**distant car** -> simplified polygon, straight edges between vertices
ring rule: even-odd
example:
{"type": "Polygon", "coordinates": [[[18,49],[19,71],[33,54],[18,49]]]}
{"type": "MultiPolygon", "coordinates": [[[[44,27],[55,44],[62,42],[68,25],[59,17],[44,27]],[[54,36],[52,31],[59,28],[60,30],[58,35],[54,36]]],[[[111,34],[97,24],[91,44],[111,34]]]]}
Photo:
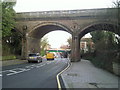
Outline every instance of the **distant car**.
{"type": "Polygon", "coordinates": [[[28,60],[29,64],[31,62],[39,62],[37,63],[42,62],[42,57],[38,54],[40,53],[32,53],[28,55],[28,60]]]}
{"type": "Polygon", "coordinates": [[[48,60],[54,60],[55,56],[54,57],[54,53],[47,53],[46,58],[48,60]]]}

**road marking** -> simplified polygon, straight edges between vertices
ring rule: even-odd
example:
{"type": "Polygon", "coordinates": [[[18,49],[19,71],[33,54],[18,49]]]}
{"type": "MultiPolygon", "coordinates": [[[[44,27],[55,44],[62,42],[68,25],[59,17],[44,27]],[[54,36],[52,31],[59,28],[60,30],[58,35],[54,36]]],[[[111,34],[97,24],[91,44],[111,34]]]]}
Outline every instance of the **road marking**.
{"type": "Polygon", "coordinates": [[[43,65],[43,66],[47,64],[45,63],[41,65],[43,65]]]}
{"type": "Polygon", "coordinates": [[[37,66],[35,67],[38,68],[42,67],[43,66],[39,65],[37,66]]]}
{"type": "Polygon", "coordinates": [[[35,68],[39,68],[48,64],[53,63],[51,62],[44,62],[46,63],[35,64],[26,66],[23,68],[17,68],[9,70],[1,71],[0,72],[0,76],[2,76],[1,72],[2,73],[6,73],[7,77],[8,76],[20,73],[31,70],[31,69],[35,68]]]}
{"type": "Polygon", "coordinates": [[[10,70],[6,70],[4,71],[0,71],[0,73],[3,72],[8,72],[10,70]]]}
{"type": "Polygon", "coordinates": [[[70,62],[69,62],[67,67],[59,73],[57,74],[56,79],[57,77],[58,89],[61,90],[62,90],[61,87],[60,80],[59,79],[59,75],[63,73],[65,71],[71,66],[70,62]]]}
{"type": "Polygon", "coordinates": [[[8,76],[16,74],[27,71],[31,70],[29,69],[21,69],[21,71],[10,73],[6,75],[8,76]]]}
{"type": "Polygon", "coordinates": [[[0,77],[2,77],[2,73],[0,73],[0,77]]]}
{"type": "Polygon", "coordinates": [[[17,71],[9,70],[9,72],[17,73],[17,71]]]}

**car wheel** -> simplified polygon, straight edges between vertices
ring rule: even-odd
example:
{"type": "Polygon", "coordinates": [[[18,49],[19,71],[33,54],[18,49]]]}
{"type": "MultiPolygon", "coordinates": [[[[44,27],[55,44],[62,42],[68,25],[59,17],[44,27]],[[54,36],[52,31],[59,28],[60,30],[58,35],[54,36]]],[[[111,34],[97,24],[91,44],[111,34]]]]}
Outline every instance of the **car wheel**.
{"type": "Polygon", "coordinates": [[[37,64],[38,63],[41,61],[37,60],[37,64]]]}
{"type": "Polygon", "coordinates": [[[42,58],[41,57],[40,62],[42,62],[42,58]]]}
{"type": "Polygon", "coordinates": [[[31,61],[28,61],[28,63],[31,63],[31,61]]]}

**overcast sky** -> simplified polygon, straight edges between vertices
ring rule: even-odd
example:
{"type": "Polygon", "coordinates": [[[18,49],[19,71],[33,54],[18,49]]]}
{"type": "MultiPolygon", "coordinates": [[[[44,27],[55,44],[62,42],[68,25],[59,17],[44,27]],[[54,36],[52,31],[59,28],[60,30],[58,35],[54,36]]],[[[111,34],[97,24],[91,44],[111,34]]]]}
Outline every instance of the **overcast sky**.
{"type": "MultiPolygon", "coordinates": [[[[112,2],[117,0],[17,0],[16,6],[14,8],[16,12],[27,12],[42,11],[60,10],[69,10],[84,9],[88,9],[101,8],[105,8],[112,7],[113,3],[112,2]]],[[[67,37],[68,39],[71,35],[70,34],[66,32],[59,31],[57,32],[52,32],[47,34],[47,35],[49,42],[53,48],[57,48],[64,44],[67,44],[67,37]]],[[[89,35],[85,35],[88,37],[89,37],[89,35]]]]}
{"type": "Polygon", "coordinates": [[[104,8],[112,6],[112,2],[116,0],[17,0],[17,3],[15,7],[16,12],[22,12],[37,11],[43,11],[58,10],[68,10],[81,9],[85,9],[100,8],[104,8]]]}

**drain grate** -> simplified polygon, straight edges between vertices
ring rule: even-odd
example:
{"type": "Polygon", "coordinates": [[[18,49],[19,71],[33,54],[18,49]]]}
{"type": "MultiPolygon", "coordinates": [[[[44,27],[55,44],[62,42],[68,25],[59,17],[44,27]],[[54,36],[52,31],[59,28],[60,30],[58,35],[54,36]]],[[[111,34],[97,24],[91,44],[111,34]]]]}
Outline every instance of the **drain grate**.
{"type": "Polygon", "coordinates": [[[98,88],[97,83],[89,83],[89,84],[94,86],[98,88]]]}
{"type": "Polygon", "coordinates": [[[70,73],[66,75],[70,76],[77,76],[77,74],[73,73],[70,73]]]}

